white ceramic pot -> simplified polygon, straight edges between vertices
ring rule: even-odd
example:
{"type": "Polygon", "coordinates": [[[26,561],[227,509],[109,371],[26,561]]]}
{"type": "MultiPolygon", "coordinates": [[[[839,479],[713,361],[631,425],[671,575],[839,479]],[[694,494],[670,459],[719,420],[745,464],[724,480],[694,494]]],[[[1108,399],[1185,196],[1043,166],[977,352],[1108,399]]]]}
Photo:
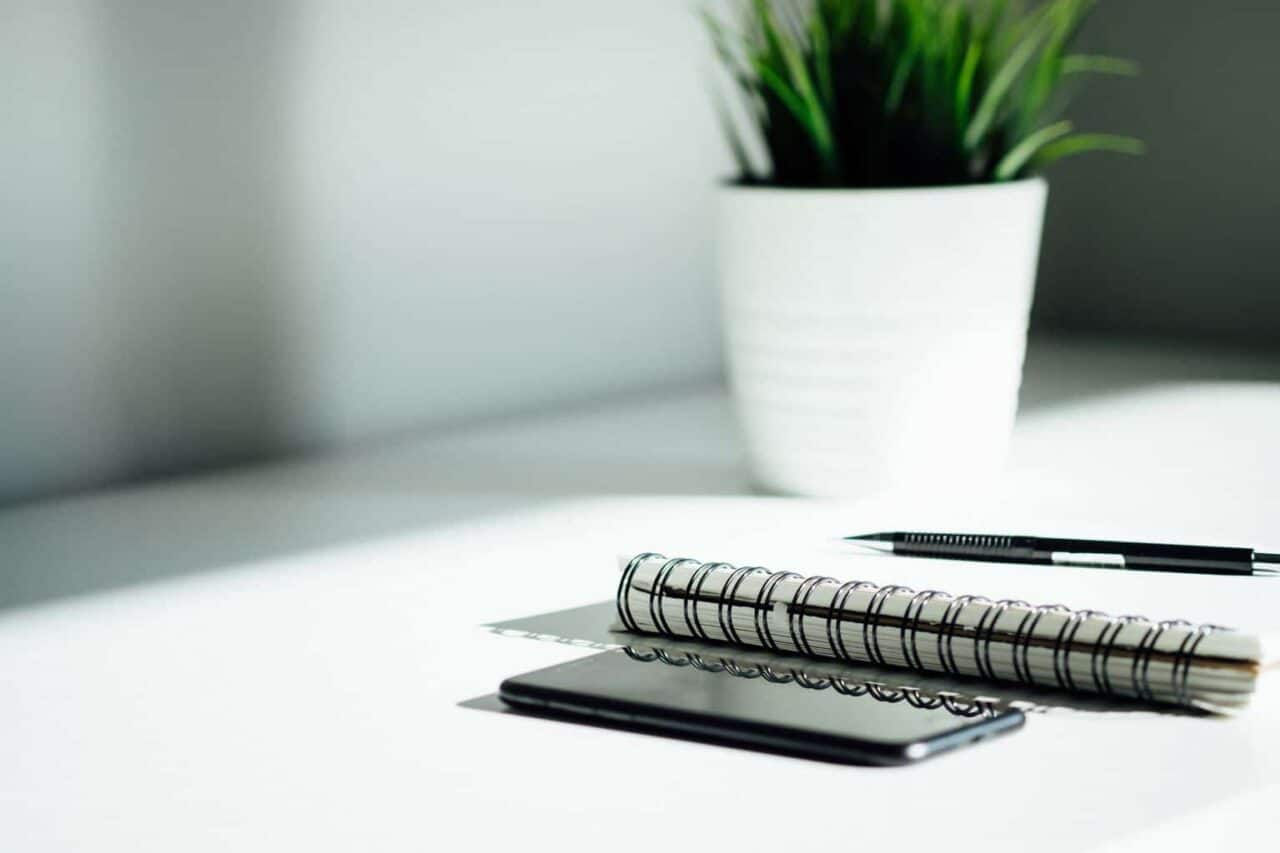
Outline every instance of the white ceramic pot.
{"type": "Polygon", "coordinates": [[[1042,179],[999,184],[916,189],[808,190],[727,186],[721,190],[719,268],[730,379],[756,482],[773,492],[856,498],[905,486],[978,487],[999,474],[1006,457],[1017,402],[1047,189],[1042,179]]]}

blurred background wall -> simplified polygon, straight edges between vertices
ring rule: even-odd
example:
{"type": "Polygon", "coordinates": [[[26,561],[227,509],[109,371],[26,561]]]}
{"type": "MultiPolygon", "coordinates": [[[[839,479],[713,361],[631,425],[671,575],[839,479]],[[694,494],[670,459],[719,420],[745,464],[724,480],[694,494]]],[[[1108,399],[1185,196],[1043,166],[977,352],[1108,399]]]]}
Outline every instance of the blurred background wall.
{"type": "MultiPolygon", "coordinates": [[[[413,430],[606,394],[707,380],[720,372],[711,264],[712,182],[728,165],[706,97],[707,51],[689,0],[560,0],[505,4],[458,0],[306,0],[145,3],[126,0],[0,0],[0,502],[393,436],[413,430]]],[[[1280,5],[1237,0],[1203,4],[1107,0],[1092,26],[1094,43],[1142,61],[1141,79],[1100,82],[1078,110],[1081,126],[1138,133],[1152,146],[1143,160],[1095,157],[1064,165],[1054,176],[1036,320],[1042,328],[1275,343],[1280,300],[1274,240],[1280,172],[1272,91],[1280,5]]]]}
{"type": "Polygon", "coordinates": [[[140,2],[129,0],[0,0],[0,177],[0,501],[389,436],[427,426],[610,393],[713,378],[719,367],[707,239],[711,226],[711,181],[727,163],[705,95],[703,42],[687,1],[570,0],[505,4],[447,0],[140,2]]]}
{"type": "Polygon", "coordinates": [[[1141,77],[1096,81],[1072,111],[1080,127],[1136,133],[1149,143],[1143,158],[1085,157],[1065,162],[1053,172],[1035,315],[1037,325],[1075,330],[1218,339],[1242,344],[1280,345],[1280,151],[1280,113],[1275,90],[1280,77],[1280,4],[1263,0],[1218,0],[1206,3],[1181,0],[1102,0],[1082,43],[1139,61],[1141,77]]]}

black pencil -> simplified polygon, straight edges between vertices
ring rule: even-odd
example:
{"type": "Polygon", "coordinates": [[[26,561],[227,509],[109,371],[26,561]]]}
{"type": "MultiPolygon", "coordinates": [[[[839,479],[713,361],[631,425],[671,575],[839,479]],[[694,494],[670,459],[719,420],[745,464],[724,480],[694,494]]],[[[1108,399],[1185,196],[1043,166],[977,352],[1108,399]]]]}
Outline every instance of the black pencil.
{"type": "Polygon", "coordinates": [[[881,532],[844,537],[856,545],[898,555],[965,560],[1094,567],[1127,570],[1235,575],[1280,576],[1280,554],[1260,552],[1250,548],[1167,544],[1009,535],[914,532],[881,532]]]}

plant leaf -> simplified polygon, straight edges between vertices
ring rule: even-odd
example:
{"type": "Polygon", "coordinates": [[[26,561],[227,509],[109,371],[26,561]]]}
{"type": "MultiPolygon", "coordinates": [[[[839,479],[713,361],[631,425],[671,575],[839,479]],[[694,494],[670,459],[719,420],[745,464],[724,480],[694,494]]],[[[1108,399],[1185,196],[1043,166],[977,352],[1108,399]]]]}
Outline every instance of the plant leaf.
{"type": "Polygon", "coordinates": [[[718,87],[712,87],[712,96],[719,123],[729,146],[740,176],[740,180],[750,182],[755,180],[756,176],[740,132],[730,112],[718,87]]]}
{"type": "Polygon", "coordinates": [[[740,55],[735,53],[730,46],[731,35],[722,22],[703,9],[702,17],[717,57],[727,73],[745,89],[750,89],[749,79],[740,55]]]}
{"type": "Polygon", "coordinates": [[[806,129],[810,129],[811,119],[803,100],[792,88],[771,66],[760,62],[757,66],[757,73],[761,81],[779,100],[806,129]]]}
{"type": "Polygon", "coordinates": [[[902,99],[904,93],[919,52],[918,45],[913,42],[901,55],[895,66],[885,98],[885,113],[891,115],[896,113],[901,105],[902,99]]]}
{"type": "Polygon", "coordinates": [[[1011,149],[997,164],[994,174],[996,181],[1004,181],[1013,178],[1032,157],[1047,144],[1070,133],[1074,127],[1070,121],[1061,121],[1042,128],[1029,135],[1011,149]]]}
{"type": "Polygon", "coordinates": [[[1033,159],[1034,168],[1042,168],[1063,158],[1093,151],[1106,151],[1134,155],[1144,154],[1147,146],[1140,140],[1132,137],[1110,134],[1090,133],[1088,134],[1077,134],[1063,138],[1043,146],[1033,159]]]}
{"type": "Polygon", "coordinates": [[[1026,66],[1040,48],[1047,34],[1051,19],[1044,18],[1024,36],[997,71],[982,98],[966,131],[964,139],[966,148],[971,151],[976,149],[993,123],[1002,100],[1026,66]]]}
{"type": "Polygon", "coordinates": [[[975,41],[969,43],[957,82],[956,93],[956,112],[961,122],[961,131],[967,127],[970,119],[971,97],[974,80],[982,54],[982,49],[979,43],[975,41]]]}
{"type": "MultiPolygon", "coordinates": [[[[1099,0],[728,0],[724,14],[704,14],[717,60],[728,79],[714,79],[719,117],[726,140],[745,176],[795,186],[903,186],[1011,180],[1056,159],[1088,150],[1138,151],[1137,140],[1100,134],[1077,134],[1059,116],[1076,87],[1070,75],[1135,73],[1137,66],[1122,59],[1072,50],[1081,25],[1099,0]]],[[[696,0],[714,10],[723,0],[696,0]]]]}
{"type": "Polygon", "coordinates": [[[1065,74],[1090,73],[1108,74],[1123,76],[1137,76],[1140,72],[1139,65],[1133,61],[1117,57],[1098,55],[1073,54],[1062,57],[1061,73],[1065,74]]]}
{"type": "Polygon", "coordinates": [[[825,109],[829,112],[834,111],[835,105],[834,87],[831,73],[830,36],[824,16],[819,9],[813,15],[810,27],[810,36],[814,53],[814,62],[819,91],[825,109]]]}
{"type": "Polygon", "coordinates": [[[761,10],[762,22],[775,51],[780,55],[795,92],[802,101],[808,118],[803,122],[809,131],[825,170],[832,176],[838,171],[834,142],[829,122],[805,63],[803,55],[793,39],[778,26],[767,0],[757,0],[757,5],[761,10]]]}

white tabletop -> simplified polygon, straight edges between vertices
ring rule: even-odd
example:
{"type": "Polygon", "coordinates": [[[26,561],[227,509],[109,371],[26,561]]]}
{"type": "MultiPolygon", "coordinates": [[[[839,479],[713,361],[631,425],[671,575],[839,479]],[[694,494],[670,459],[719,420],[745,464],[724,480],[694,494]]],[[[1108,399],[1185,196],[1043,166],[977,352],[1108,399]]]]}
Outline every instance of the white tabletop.
{"type": "MultiPolygon", "coordinates": [[[[574,646],[493,635],[480,624],[607,599],[616,578],[613,555],[630,548],[671,549],[717,559],[786,559],[787,543],[844,533],[891,515],[1113,534],[1276,546],[1280,481],[1280,362],[1263,357],[1042,343],[1032,350],[1011,471],[982,494],[891,497],[854,505],[749,496],[724,393],[704,388],[551,413],[325,458],[8,509],[0,517],[0,839],[13,850],[450,849],[447,845],[646,850],[658,843],[729,846],[876,844],[921,850],[955,838],[996,849],[1173,848],[1277,829],[1272,805],[1280,791],[1280,701],[1268,689],[1239,717],[1042,715],[1017,734],[912,767],[889,770],[838,766],[488,712],[459,704],[492,692],[503,677],[587,652],[574,646]]],[[[1280,584],[1226,578],[1203,589],[1204,619],[1223,607],[1280,627],[1280,584]]],[[[1078,603],[1114,573],[1061,570],[1063,599],[1078,603]]],[[[965,584],[1008,584],[1016,568],[966,568],[965,584]]]]}

